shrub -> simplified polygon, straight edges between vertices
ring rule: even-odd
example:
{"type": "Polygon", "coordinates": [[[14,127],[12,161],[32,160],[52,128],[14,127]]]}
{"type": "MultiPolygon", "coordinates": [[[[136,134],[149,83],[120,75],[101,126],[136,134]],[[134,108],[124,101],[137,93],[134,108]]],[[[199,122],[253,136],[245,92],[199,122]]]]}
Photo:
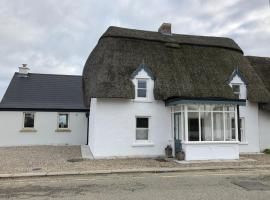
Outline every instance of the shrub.
{"type": "Polygon", "coordinates": [[[263,153],[268,154],[270,154],[270,149],[265,149],[263,152],[263,153]]]}

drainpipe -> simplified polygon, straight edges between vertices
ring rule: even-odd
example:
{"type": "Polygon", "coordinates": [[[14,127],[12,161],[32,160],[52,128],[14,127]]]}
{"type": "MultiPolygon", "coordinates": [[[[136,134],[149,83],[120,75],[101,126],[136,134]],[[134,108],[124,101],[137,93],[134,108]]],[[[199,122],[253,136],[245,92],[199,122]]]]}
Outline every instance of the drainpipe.
{"type": "Polygon", "coordinates": [[[87,138],[86,145],[88,145],[89,135],[89,112],[87,112],[85,113],[87,120],[87,138]]]}

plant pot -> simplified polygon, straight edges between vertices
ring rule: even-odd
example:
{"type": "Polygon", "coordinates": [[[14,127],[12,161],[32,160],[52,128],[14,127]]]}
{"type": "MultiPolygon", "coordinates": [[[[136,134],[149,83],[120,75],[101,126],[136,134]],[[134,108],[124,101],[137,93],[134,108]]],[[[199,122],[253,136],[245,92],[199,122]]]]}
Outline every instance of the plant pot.
{"type": "Polygon", "coordinates": [[[181,152],[177,152],[175,158],[178,160],[185,160],[185,155],[184,151],[179,151],[181,152]]]}

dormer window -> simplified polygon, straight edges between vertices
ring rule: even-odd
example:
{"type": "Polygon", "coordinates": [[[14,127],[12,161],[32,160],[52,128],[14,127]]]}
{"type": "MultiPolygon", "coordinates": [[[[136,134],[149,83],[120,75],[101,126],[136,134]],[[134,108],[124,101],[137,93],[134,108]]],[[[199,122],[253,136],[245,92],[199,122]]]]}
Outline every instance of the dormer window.
{"type": "Polygon", "coordinates": [[[140,98],[147,98],[147,80],[145,79],[138,79],[137,82],[137,97],[140,98]]]}
{"type": "Polygon", "coordinates": [[[236,95],[239,100],[240,98],[240,84],[232,84],[232,89],[234,94],[236,95]]]}
{"type": "Polygon", "coordinates": [[[246,99],[247,95],[247,90],[246,86],[247,84],[246,80],[239,70],[238,67],[237,69],[233,71],[232,75],[230,77],[228,82],[232,89],[232,91],[238,99],[242,99],[242,100],[246,99]]]}

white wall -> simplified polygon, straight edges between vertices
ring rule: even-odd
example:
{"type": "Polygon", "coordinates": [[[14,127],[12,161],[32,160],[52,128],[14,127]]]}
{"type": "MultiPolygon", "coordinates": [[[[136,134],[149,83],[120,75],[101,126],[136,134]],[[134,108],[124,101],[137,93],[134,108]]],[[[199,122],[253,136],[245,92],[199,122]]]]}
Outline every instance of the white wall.
{"type": "Polygon", "coordinates": [[[114,99],[91,99],[90,118],[89,117],[90,133],[89,142],[90,148],[95,158],[120,157],[136,157],[159,156],[164,155],[164,150],[167,144],[172,144],[171,119],[170,108],[166,107],[163,101],[139,102],[134,100],[114,99]],[[149,116],[150,118],[149,124],[150,128],[149,135],[150,141],[147,143],[139,143],[135,141],[136,125],[136,116],[149,116]]]}
{"type": "Polygon", "coordinates": [[[77,145],[86,144],[87,136],[87,119],[84,112],[78,113],[71,112],[69,116],[69,127],[71,130],[71,132],[56,132],[57,126],[57,122],[58,112],[35,112],[35,126],[36,132],[21,132],[22,127],[23,123],[23,112],[7,111],[0,111],[0,146],[6,146],[29,145],[65,145],[63,144],[77,145]]]}
{"type": "Polygon", "coordinates": [[[259,110],[259,124],[260,142],[260,150],[262,151],[267,148],[270,149],[270,112],[265,111],[261,110],[259,110]]]}
{"type": "Polygon", "coordinates": [[[258,108],[258,104],[256,103],[252,103],[248,101],[247,100],[246,106],[240,106],[240,117],[244,117],[245,119],[245,133],[246,141],[240,143],[240,153],[256,153],[260,152],[259,130],[259,123],[258,108]]]}
{"type": "Polygon", "coordinates": [[[239,159],[239,147],[238,143],[214,143],[208,142],[210,143],[200,143],[202,144],[196,143],[195,144],[189,143],[190,144],[185,143],[183,144],[183,148],[185,152],[185,160],[205,160],[226,159],[239,159]]]}

